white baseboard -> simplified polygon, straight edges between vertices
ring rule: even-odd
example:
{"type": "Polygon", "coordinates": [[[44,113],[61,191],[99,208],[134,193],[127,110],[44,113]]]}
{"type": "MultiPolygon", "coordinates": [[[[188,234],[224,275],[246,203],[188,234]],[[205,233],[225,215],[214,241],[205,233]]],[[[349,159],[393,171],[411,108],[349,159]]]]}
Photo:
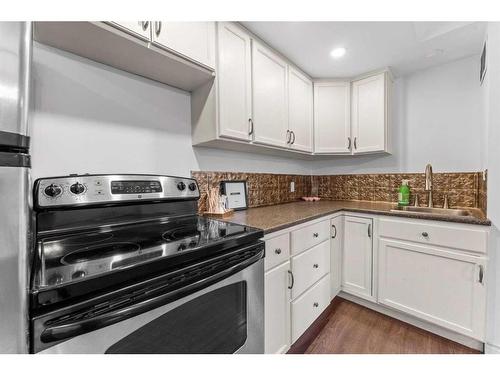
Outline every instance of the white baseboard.
{"type": "Polygon", "coordinates": [[[500,354],[500,347],[493,344],[486,343],[485,346],[485,354],[500,354]]]}
{"type": "MultiPolygon", "coordinates": [[[[368,308],[383,314],[412,325],[463,345],[482,352],[485,350],[484,343],[477,340],[449,330],[431,323],[423,321],[419,319],[403,313],[394,310],[389,308],[364,299],[347,293],[343,291],[337,295],[340,297],[368,308]]],[[[496,350],[500,350],[497,346],[496,350]]]]}

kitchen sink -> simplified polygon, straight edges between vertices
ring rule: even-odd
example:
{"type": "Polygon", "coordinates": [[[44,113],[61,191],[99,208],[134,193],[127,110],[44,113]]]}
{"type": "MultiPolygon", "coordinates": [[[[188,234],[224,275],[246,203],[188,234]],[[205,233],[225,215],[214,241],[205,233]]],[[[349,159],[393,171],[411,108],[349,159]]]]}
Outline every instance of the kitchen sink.
{"type": "Polygon", "coordinates": [[[393,209],[390,210],[393,212],[403,212],[419,214],[433,214],[437,215],[456,216],[469,216],[472,214],[468,211],[463,209],[456,209],[434,208],[426,207],[404,206],[397,206],[393,209]]]}

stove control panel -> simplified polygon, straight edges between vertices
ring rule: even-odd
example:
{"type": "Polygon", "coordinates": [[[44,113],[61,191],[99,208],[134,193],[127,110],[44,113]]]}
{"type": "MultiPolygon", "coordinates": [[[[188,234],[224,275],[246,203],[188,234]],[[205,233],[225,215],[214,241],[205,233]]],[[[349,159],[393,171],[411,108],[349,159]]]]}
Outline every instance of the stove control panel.
{"type": "Polygon", "coordinates": [[[42,178],[35,181],[35,207],[42,208],[104,204],[137,201],[166,200],[174,200],[178,199],[197,200],[200,195],[198,185],[194,179],[188,178],[169,176],[141,175],[71,175],[66,177],[42,178]]]}

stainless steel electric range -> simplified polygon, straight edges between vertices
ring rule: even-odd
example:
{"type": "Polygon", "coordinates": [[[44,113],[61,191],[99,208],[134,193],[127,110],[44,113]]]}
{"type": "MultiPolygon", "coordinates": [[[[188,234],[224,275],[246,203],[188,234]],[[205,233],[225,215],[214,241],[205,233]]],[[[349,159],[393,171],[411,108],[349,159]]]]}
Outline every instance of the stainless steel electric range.
{"type": "Polygon", "coordinates": [[[32,267],[30,295],[30,352],[35,353],[264,353],[264,314],[263,267],[264,247],[261,230],[198,216],[196,203],[200,195],[196,180],[178,177],[143,175],[72,175],[65,177],[45,178],[35,181],[34,204],[36,215],[36,249],[32,267]]]}

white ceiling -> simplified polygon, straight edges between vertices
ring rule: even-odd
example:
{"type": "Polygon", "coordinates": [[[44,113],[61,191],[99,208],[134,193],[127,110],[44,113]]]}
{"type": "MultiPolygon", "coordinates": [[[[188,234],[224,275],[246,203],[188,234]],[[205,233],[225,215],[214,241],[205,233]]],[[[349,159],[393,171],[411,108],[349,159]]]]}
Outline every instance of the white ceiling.
{"type": "Polygon", "coordinates": [[[343,77],[352,77],[360,74],[390,66],[396,75],[403,75],[464,57],[480,53],[485,33],[485,23],[481,22],[242,22],[242,24],[285,56],[314,78],[343,77]],[[344,57],[336,60],[330,57],[330,50],[340,46],[346,47],[347,52],[344,57]]]}

